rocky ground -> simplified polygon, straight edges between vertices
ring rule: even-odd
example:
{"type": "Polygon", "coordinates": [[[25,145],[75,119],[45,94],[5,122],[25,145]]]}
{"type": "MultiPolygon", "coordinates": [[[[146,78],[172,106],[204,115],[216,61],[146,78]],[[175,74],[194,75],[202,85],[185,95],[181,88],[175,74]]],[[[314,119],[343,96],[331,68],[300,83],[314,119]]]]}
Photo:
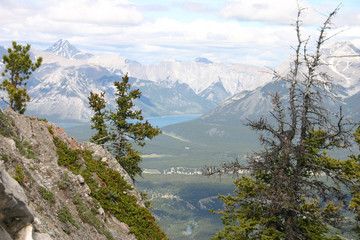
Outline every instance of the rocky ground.
{"type": "MultiPolygon", "coordinates": [[[[139,193],[135,188],[130,177],[110,154],[99,146],[91,143],[80,143],[66,134],[62,128],[52,123],[43,120],[39,120],[34,116],[20,115],[10,109],[0,110],[0,236],[0,240],[21,239],[33,239],[37,240],[62,239],[136,239],[135,234],[129,234],[130,228],[126,223],[120,221],[108,212],[95,200],[88,185],[80,174],[77,175],[64,166],[59,166],[57,148],[53,141],[55,137],[66,143],[69,148],[83,150],[88,149],[93,152],[94,158],[100,158],[107,166],[119,172],[133,189],[123,193],[137,196],[137,207],[145,207],[139,193]]],[[[96,174],[92,173],[99,186],[104,183],[96,174]]],[[[81,169],[85,167],[80,160],[81,169]]]]}

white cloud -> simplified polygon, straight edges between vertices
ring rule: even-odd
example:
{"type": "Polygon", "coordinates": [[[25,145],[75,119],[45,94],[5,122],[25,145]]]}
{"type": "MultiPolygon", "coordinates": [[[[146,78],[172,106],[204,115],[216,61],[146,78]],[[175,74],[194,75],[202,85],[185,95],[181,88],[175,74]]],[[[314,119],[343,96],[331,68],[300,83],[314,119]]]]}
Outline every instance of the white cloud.
{"type": "Polygon", "coordinates": [[[202,13],[212,12],[215,10],[207,6],[209,5],[205,3],[194,2],[192,1],[186,1],[184,2],[175,4],[178,6],[184,9],[185,10],[202,13]]]}
{"type": "MultiPolygon", "coordinates": [[[[297,12],[296,0],[254,0],[250,1],[236,0],[223,1],[224,9],[219,9],[226,18],[218,18],[218,14],[210,11],[216,6],[205,7],[205,0],[196,0],[185,2],[174,11],[174,1],[170,1],[169,6],[162,2],[143,3],[134,4],[129,1],[121,0],[48,0],[36,1],[10,0],[0,0],[0,41],[4,42],[13,40],[38,44],[47,47],[60,38],[65,38],[81,49],[93,52],[112,52],[143,63],[152,63],[171,58],[185,61],[189,61],[199,56],[205,56],[214,61],[235,62],[270,66],[274,67],[289,56],[290,46],[294,45],[296,38],[294,30],[290,23],[293,23],[297,12]],[[192,16],[191,20],[183,20],[179,15],[179,8],[188,9],[192,16]],[[193,16],[204,16],[208,14],[213,14],[206,20],[193,16]],[[150,11],[151,15],[146,15],[150,11]]],[[[347,14],[340,11],[335,20],[340,19],[335,25],[342,27],[345,23],[352,21],[353,27],[336,37],[349,39],[360,38],[360,31],[355,24],[359,24],[359,15],[355,8],[353,14],[347,14]]],[[[307,8],[303,16],[306,23],[316,23],[316,27],[320,25],[325,17],[318,13],[326,13],[333,9],[333,5],[323,6],[317,12],[308,4],[304,3],[307,8]]],[[[303,37],[311,35],[317,30],[308,24],[303,29],[303,37]]]]}
{"type": "Polygon", "coordinates": [[[60,38],[72,39],[81,36],[86,36],[89,42],[93,36],[103,36],[122,33],[124,28],[142,23],[143,19],[141,11],[133,4],[126,0],[64,0],[60,1],[56,0],[32,1],[8,0],[3,0],[0,4],[0,40],[4,42],[14,40],[32,42],[38,42],[55,41],[60,38]]]}
{"type": "MultiPolygon", "coordinates": [[[[188,61],[198,56],[213,56],[211,60],[216,60],[228,62],[245,62],[254,64],[258,63],[273,66],[275,64],[273,59],[265,64],[266,60],[263,59],[256,62],[255,59],[261,56],[263,51],[268,51],[279,48],[284,47],[286,53],[290,48],[291,42],[295,37],[291,26],[285,26],[266,28],[259,26],[244,26],[240,23],[235,21],[222,22],[199,20],[188,23],[184,23],[167,18],[164,18],[134,27],[130,27],[123,31],[127,34],[114,35],[110,39],[130,46],[140,52],[146,52],[150,57],[135,59],[141,62],[147,61],[151,58],[153,62],[171,58],[179,60],[188,61]],[[248,57],[252,54],[257,57],[248,57]],[[252,59],[251,63],[248,59],[252,59]]],[[[130,49],[118,49],[122,51],[130,49]]],[[[136,53],[135,57],[140,56],[136,53]]]]}
{"type": "Polygon", "coordinates": [[[78,0],[64,0],[60,1],[56,0],[57,1],[43,1],[46,2],[44,14],[46,14],[46,18],[56,21],[62,21],[93,24],[99,25],[103,24],[116,25],[130,25],[142,23],[143,18],[141,14],[134,5],[127,1],[123,0],[78,0]]]}
{"type": "Polygon", "coordinates": [[[244,0],[229,0],[226,5],[221,11],[222,16],[229,18],[233,18],[239,20],[272,22],[275,23],[283,23],[288,24],[293,16],[296,16],[297,5],[295,0],[278,0],[274,1],[262,0],[250,0],[252,1],[244,0]]]}
{"type": "MultiPolygon", "coordinates": [[[[87,24],[95,27],[111,26],[120,27],[139,24],[143,21],[143,17],[140,11],[137,9],[135,5],[125,0],[64,0],[60,1],[56,0],[36,1],[25,1],[28,3],[33,3],[32,5],[22,4],[24,1],[4,0],[0,5],[0,27],[8,26],[18,28],[22,25],[24,29],[31,29],[35,30],[39,28],[50,26],[51,25],[60,26],[64,29],[82,24],[87,24]]],[[[77,29],[80,31],[84,29],[77,29]]]]}
{"type": "MultiPolygon", "coordinates": [[[[297,0],[275,0],[271,1],[267,0],[253,0],[249,1],[245,0],[228,0],[225,6],[221,10],[221,16],[226,18],[235,19],[239,21],[252,21],[277,24],[284,24],[286,25],[294,23],[297,14],[298,8],[297,0]]],[[[352,9],[354,0],[344,0],[344,5],[337,1],[333,1],[299,0],[299,7],[303,9],[301,19],[305,25],[314,25],[318,26],[325,18],[331,12],[338,6],[343,6],[338,13],[338,17],[334,18],[335,23],[352,25],[353,24],[359,24],[359,21],[355,21],[356,17],[359,16],[360,4],[357,7],[357,9],[352,9]]]]}

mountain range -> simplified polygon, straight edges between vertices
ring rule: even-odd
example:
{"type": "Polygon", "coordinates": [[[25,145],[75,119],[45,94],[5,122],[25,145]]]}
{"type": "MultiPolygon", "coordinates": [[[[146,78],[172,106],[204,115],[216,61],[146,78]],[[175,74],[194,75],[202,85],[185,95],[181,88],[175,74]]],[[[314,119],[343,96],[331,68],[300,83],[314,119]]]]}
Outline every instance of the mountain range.
{"type": "MultiPolygon", "coordinates": [[[[360,50],[349,42],[339,42],[323,48],[323,64],[320,70],[328,75],[332,84],[331,91],[334,96],[333,101],[324,102],[326,108],[334,112],[338,112],[341,105],[345,115],[355,120],[360,118],[360,50]]],[[[262,115],[268,115],[271,108],[271,95],[278,92],[280,96],[286,96],[288,87],[285,81],[272,81],[262,86],[250,91],[243,91],[233,95],[221,103],[202,117],[202,119],[212,122],[225,122],[259,118],[262,115]]],[[[290,60],[279,66],[276,70],[280,75],[285,75],[289,70],[290,64],[290,60]]],[[[284,97],[282,101],[287,101],[284,97]]]]}
{"type": "MultiPolygon", "coordinates": [[[[105,91],[108,103],[114,108],[114,92],[113,81],[119,81],[127,73],[133,88],[139,88],[143,96],[134,104],[142,109],[145,117],[177,115],[201,115],[208,111],[228,97],[245,90],[252,90],[259,86],[271,81],[271,77],[264,68],[239,64],[229,64],[211,61],[200,57],[191,62],[181,62],[173,60],[166,60],[155,64],[145,65],[118,55],[108,56],[96,56],[80,51],[66,40],[62,39],[44,51],[32,49],[31,53],[33,57],[43,57],[42,66],[33,73],[28,83],[28,90],[32,100],[28,104],[27,113],[47,118],[54,121],[58,120],[65,121],[89,121],[92,113],[88,106],[88,97],[91,91],[96,92],[105,91]]],[[[5,48],[0,48],[0,55],[6,53],[5,48]]]]}
{"type": "MultiPolygon", "coordinates": [[[[240,145],[244,145],[242,148],[246,153],[257,145],[256,134],[244,125],[250,120],[257,120],[263,116],[271,120],[270,114],[272,107],[272,97],[277,91],[286,107],[288,88],[287,83],[283,80],[269,82],[264,85],[252,90],[245,90],[229,97],[223,101],[211,110],[197,119],[187,122],[168,126],[163,129],[163,131],[189,141],[216,146],[222,144],[225,146],[233,146],[234,149],[239,149],[240,145]]],[[[326,73],[329,77],[332,85],[331,89],[331,93],[334,97],[325,99],[324,104],[325,108],[336,114],[340,113],[340,106],[344,116],[351,122],[358,123],[360,119],[360,50],[349,42],[339,42],[322,48],[323,62],[321,71],[326,73]]],[[[288,73],[290,65],[291,59],[280,65],[276,70],[282,76],[288,73]]]]}
{"type": "MultiPolygon", "coordinates": [[[[193,62],[181,62],[173,60],[166,60],[153,64],[143,64],[118,55],[106,56],[96,56],[79,50],[65,39],[61,39],[44,51],[31,49],[32,58],[43,56],[43,65],[33,73],[28,83],[29,93],[32,99],[28,106],[28,113],[53,120],[70,121],[88,121],[92,113],[88,106],[88,97],[90,92],[106,91],[106,100],[114,108],[114,92],[113,81],[119,81],[127,73],[133,88],[139,88],[143,96],[134,104],[143,110],[145,117],[177,115],[204,115],[200,118],[207,122],[230,124],[231,122],[235,124],[244,119],[253,118],[268,113],[271,106],[271,98],[269,93],[286,93],[286,84],[282,82],[274,82],[270,71],[264,68],[239,64],[230,64],[218,62],[213,62],[205,58],[198,57],[193,62]]],[[[360,50],[350,42],[339,42],[323,48],[324,64],[323,70],[331,77],[334,86],[333,90],[338,99],[339,104],[329,104],[334,107],[341,104],[347,114],[351,115],[355,118],[359,118],[359,108],[357,103],[360,95],[360,50]]],[[[275,70],[281,74],[287,74],[290,62],[290,58],[275,70]]],[[[6,54],[6,49],[0,46],[0,55],[6,54]]]]}

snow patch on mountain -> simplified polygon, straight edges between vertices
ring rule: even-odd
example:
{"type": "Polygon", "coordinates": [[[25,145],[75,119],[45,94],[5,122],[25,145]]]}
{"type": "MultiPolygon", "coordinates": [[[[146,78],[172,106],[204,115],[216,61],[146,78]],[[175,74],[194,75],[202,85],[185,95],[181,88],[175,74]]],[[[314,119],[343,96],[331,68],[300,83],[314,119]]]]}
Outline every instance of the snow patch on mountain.
{"type": "MultiPolygon", "coordinates": [[[[349,42],[342,42],[326,46],[322,51],[322,64],[320,71],[328,75],[332,84],[331,94],[334,94],[335,98],[334,101],[324,101],[325,108],[335,112],[339,111],[339,106],[343,106],[343,113],[355,119],[359,119],[359,109],[358,105],[360,93],[360,50],[349,42]]],[[[277,91],[281,97],[284,103],[288,103],[287,92],[288,87],[285,81],[273,81],[250,91],[248,90],[238,93],[224,100],[212,110],[201,117],[208,122],[212,122],[221,123],[227,125],[239,123],[241,120],[250,119],[257,119],[263,115],[268,116],[272,108],[271,98],[277,91]]],[[[290,58],[282,64],[276,69],[277,73],[284,77],[287,75],[292,59],[290,58]]]]}
{"type": "Polygon", "coordinates": [[[360,92],[360,50],[355,45],[350,42],[339,42],[328,46],[323,50],[323,54],[326,55],[326,61],[327,65],[330,69],[329,75],[334,79],[336,84],[346,89],[345,95],[339,95],[342,97],[348,97],[360,92]]]}
{"type": "MultiPolygon", "coordinates": [[[[88,107],[87,98],[91,91],[95,92],[106,91],[109,104],[113,104],[114,94],[113,81],[120,81],[122,76],[128,73],[134,88],[139,88],[143,93],[143,98],[135,104],[143,110],[146,116],[159,116],[180,114],[197,115],[202,114],[219,103],[223,101],[213,113],[223,118],[230,116],[235,111],[241,111],[255,114],[261,110],[268,108],[268,95],[264,91],[276,91],[277,87],[268,89],[273,81],[273,72],[264,68],[239,64],[229,64],[218,62],[213,62],[204,58],[198,58],[194,61],[188,62],[181,62],[173,60],[165,60],[155,64],[145,65],[118,55],[108,56],[95,56],[81,52],[73,46],[66,40],[60,40],[46,51],[32,50],[32,56],[43,57],[43,64],[32,76],[28,84],[28,88],[32,99],[28,106],[29,111],[34,114],[49,115],[56,115],[63,119],[88,120],[91,113],[88,107]],[[230,106],[230,103],[239,101],[243,104],[230,106]],[[227,108],[226,113],[221,114],[221,108],[227,108]],[[256,90],[265,86],[262,90],[256,90]]],[[[360,50],[350,43],[346,42],[327,46],[323,51],[324,70],[333,79],[337,89],[336,94],[344,99],[357,94],[360,90],[360,57],[350,57],[360,54],[360,50]]],[[[285,77],[287,73],[291,62],[290,58],[275,70],[285,77]]]]}

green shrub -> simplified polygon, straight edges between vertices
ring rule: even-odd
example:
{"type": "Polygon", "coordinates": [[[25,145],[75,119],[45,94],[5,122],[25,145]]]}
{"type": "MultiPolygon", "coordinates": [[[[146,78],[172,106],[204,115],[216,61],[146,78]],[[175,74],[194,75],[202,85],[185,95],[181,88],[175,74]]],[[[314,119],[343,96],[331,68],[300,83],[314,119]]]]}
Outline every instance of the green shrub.
{"type": "Polygon", "coordinates": [[[45,118],[37,118],[38,121],[42,121],[46,123],[49,121],[45,118]]]}
{"type": "Polygon", "coordinates": [[[54,135],[54,132],[52,128],[50,127],[48,127],[48,130],[51,135],[54,135]]]}
{"type": "Polygon", "coordinates": [[[13,136],[13,138],[12,138],[15,142],[16,146],[20,152],[21,155],[26,157],[29,158],[33,159],[37,159],[36,155],[35,154],[31,149],[31,144],[29,142],[25,141],[22,143],[18,136],[13,136]]]}
{"type": "Polygon", "coordinates": [[[82,151],[77,149],[75,150],[68,148],[66,143],[61,141],[58,137],[54,137],[54,142],[57,148],[56,152],[58,155],[58,163],[60,166],[64,166],[68,168],[69,170],[75,174],[80,174],[80,169],[81,165],[79,162],[80,158],[81,160],[81,155],[82,151]]]}
{"type": "Polygon", "coordinates": [[[20,184],[22,184],[24,181],[24,170],[20,164],[17,164],[17,166],[15,170],[15,174],[13,176],[16,181],[20,184]]]}
{"type": "Polygon", "coordinates": [[[70,187],[71,183],[71,181],[70,180],[67,172],[65,172],[63,177],[58,183],[58,185],[59,189],[64,190],[70,187]]]}
{"type": "Polygon", "coordinates": [[[54,196],[53,192],[52,192],[41,186],[38,186],[38,189],[42,197],[49,202],[52,203],[54,202],[54,196]]]}
{"type": "Polygon", "coordinates": [[[58,184],[58,188],[62,190],[64,190],[68,188],[68,186],[65,182],[61,181],[59,181],[58,184]]]}
{"type": "Polygon", "coordinates": [[[84,223],[86,223],[90,224],[96,228],[98,232],[102,233],[103,234],[110,240],[114,240],[114,239],[110,232],[106,230],[102,222],[93,214],[82,200],[79,195],[76,194],[73,200],[74,203],[77,209],[79,216],[84,223]]]}
{"type": "Polygon", "coordinates": [[[91,213],[95,215],[99,213],[98,209],[94,207],[91,207],[90,212],[91,210],[91,213]]]}
{"type": "Polygon", "coordinates": [[[21,155],[23,156],[27,155],[27,151],[25,149],[18,136],[13,136],[13,138],[12,138],[15,142],[15,144],[21,155]]]}
{"type": "Polygon", "coordinates": [[[31,145],[28,141],[24,141],[23,144],[23,146],[27,147],[25,148],[30,148],[31,150],[31,145]]]}
{"type": "MultiPolygon", "coordinates": [[[[91,195],[95,200],[99,202],[103,209],[107,212],[114,215],[118,220],[127,224],[130,228],[130,233],[134,233],[138,240],[159,239],[167,239],[166,235],[157,224],[154,217],[148,209],[141,207],[137,205],[137,198],[131,194],[127,194],[127,190],[131,190],[132,188],[124,179],[120,173],[110,168],[108,168],[107,163],[103,162],[99,159],[93,159],[92,151],[84,150],[74,150],[68,147],[66,143],[62,142],[59,138],[54,137],[54,143],[57,148],[58,160],[58,164],[67,168],[75,174],[81,174],[84,178],[91,191],[91,195]],[[81,165],[78,161],[82,159],[86,167],[81,169],[80,170],[81,165]]],[[[89,210],[85,211],[85,206],[78,211],[80,216],[86,213],[91,215],[84,216],[87,220],[92,219],[93,214],[89,210]]],[[[74,199],[75,204],[81,207],[81,205],[78,201],[78,199],[74,199]]]]}
{"type": "Polygon", "coordinates": [[[9,137],[13,135],[12,127],[11,125],[11,121],[0,109],[0,135],[2,135],[6,137],[9,137]]]}
{"type": "Polygon", "coordinates": [[[9,159],[8,155],[6,154],[2,154],[2,160],[5,162],[7,162],[9,159]]]}
{"type": "Polygon", "coordinates": [[[71,224],[78,229],[81,227],[77,224],[76,223],[70,211],[67,207],[65,207],[63,208],[58,210],[57,212],[59,220],[65,223],[69,222],[71,224]]]}
{"type": "Polygon", "coordinates": [[[34,159],[39,160],[36,156],[34,152],[30,149],[27,149],[26,157],[30,158],[36,160],[34,159]]]}
{"type": "Polygon", "coordinates": [[[148,193],[140,192],[140,194],[146,208],[150,210],[152,209],[153,205],[153,204],[152,200],[148,200],[148,193]]]}

